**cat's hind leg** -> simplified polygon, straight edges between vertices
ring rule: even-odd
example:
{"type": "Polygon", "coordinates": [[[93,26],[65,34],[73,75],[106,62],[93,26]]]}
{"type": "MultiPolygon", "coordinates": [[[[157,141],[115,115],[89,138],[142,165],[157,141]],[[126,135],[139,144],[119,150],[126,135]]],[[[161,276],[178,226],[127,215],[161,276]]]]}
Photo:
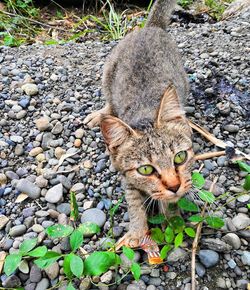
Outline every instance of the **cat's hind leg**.
{"type": "Polygon", "coordinates": [[[91,113],[83,120],[83,124],[85,124],[90,128],[92,128],[100,125],[100,123],[102,115],[108,115],[112,113],[111,107],[110,104],[106,104],[105,107],[97,111],[95,111],[91,113]]]}

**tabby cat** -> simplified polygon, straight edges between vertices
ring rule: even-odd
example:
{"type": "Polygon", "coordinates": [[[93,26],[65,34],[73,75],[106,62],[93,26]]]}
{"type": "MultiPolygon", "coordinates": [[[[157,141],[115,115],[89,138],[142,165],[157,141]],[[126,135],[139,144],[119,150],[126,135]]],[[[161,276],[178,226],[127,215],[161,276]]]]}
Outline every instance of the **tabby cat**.
{"type": "Polygon", "coordinates": [[[103,91],[106,98],[106,106],[102,109],[87,116],[83,122],[91,127],[100,125],[102,133],[114,167],[122,173],[130,219],[130,227],[128,232],[122,240],[124,245],[137,246],[148,230],[145,200],[150,199],[158,201],[162,212],[166,214],[167,204],[175,202],[187,192],[191,185],[191,169],[194,158],[192,149],[191,130],[186,120],[183,105],[189,91],[187,79],[177,47],[165,30],[175,3],[173,0],[156,0],[144,29],[134,31],[127,35],[113,50],[104,67],[103,84],[103,91]]]}

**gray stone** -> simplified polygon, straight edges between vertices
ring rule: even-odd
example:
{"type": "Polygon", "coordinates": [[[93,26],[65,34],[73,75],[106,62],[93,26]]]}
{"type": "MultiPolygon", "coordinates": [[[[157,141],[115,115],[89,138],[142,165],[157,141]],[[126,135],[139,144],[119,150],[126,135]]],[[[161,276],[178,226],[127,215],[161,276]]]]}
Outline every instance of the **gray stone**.
{"type": "Polygon", "coordinates": [[[36,283],[30,283],[24,287],[24,290],[35,290],[36,286],[36,283]]]}
{"type": "Polygon", "coordinates": [[[200,260],[203,265],[207,268],[209,268],[215,266],[219,261],[219,256],[217,252],[210,250],[200,250],[199,255],[200,260]]]}
{"type": "Polygon", "coordinates": [[[14,237],[23,235],[26,231],[27,230],[26,226],[21,224],[22,225],[19,225],[15,226],[10,229],[9,234],[12,237],[14,237]]]}
{"type": "Polygon", "coordinates": [[[250,266],[250,252],[248,251],[243,251],[242,255],[241,256],[241,260],[244,265],[246,265],[250,266]]]}
{"type": "Polygon", "coordinates": [[[12,275],[8,277],[2,282],[2,286],[8,288],[15,288],[21,286],[21,282],[19,278],[16,275],[12,275]]]}
{"type": "Polygon", "coordinates": [[[221,277],[219,277],[216,282],[216,286],[222,289],[228,289],[228,287],[227,287],[225,279],[224,279],[221,277]]]}
{"type": "Polygon", "coordinates": [[[0,230],[2,230],[8,222],[9,220],[9,218],[4,215],[1,215],[0,213],[0,230]]]}
{"type": "Polygon", "coordinates": [[[57,262],[54,263],[48,267],[44,269],[48,277],[52,280],[53,280],[58,276],[59,272],[59,266],[57,262]]]}
{"type": "Polygon", "coordinates": [[[106,214],[102,211],[96,208],[92,208],[83,212],[82,216],[81,217],[81,223],[89,222],[97,224],[100,227],[102,227],[106,221],[106,214]]]}
{"type": "Polygon", "coordinates": [[[34,199],[38,199],[40,196],[41,190],[38,186],[31,182],[27,179],[21,179],[14,183],[15,188],[21,192],[26,193],[30,198],[34,199]]]}
{"type": "Polygon", "coordinates": [[[62,184],[58,184],[54,186],[48,190],[45,196],[46,201],[50,202],[51,203],[56,203],[60,201],[61,199],[62,201],[63,195],[63,186],[62,184]]]}
{"type": "Polygon", "coordinates": [[[205,273],[206,273],[206,269],[205,268],[201,263],[197,262],[196,261],[196,265],[195,268],[196,272],[199,277],[204,277],[205,273]]]}
{"type": "Polygon", "coordinates": [[[40,268],[34,264],[33,264],[30,271],[30,282],[32,282],[36,283],[40,281],[42,277],[42,273],[40,268]]]}
{"type": "Polygon", "coordinates": [[[111,282],[112,278],[112,272],[110,269],[109,271],[105,273],[100,277],[100,281],[103,283],[108,284],[111,282]]]}
{"type": "Polygon", "coordinates": [[[61,133],[63,130],[63,125],[58,121],[53,128],[51,132],[52,132],[52,134],[56,135],[61,133]]]}
{"type": "Polygon", "coordinates": [[[249,201],[250,199],[250,194],[242,194],[244,195],[239,195],[241,196],[237,197],[237,201],[244,203],[249,201]]]}
{"type": "Polygon", "coordinates": [[[160,286],[162,282],[161,278],[156,278],[152,277],[150,278],[148,283],[151,285],[158,286],[160,286]]]}
{"type": "Polygon", "coordinates": [[[152,285],[148,285],[150,286],[147,286],[146,290],[156,290],[157,289],[156,286],[152,285]]]}
{"type": "Polygon", "coordinates": [[[128,259],[123,253],[120,255],[121,261],[121,268],[127,270],[125,269],[129,269],[131,266],[133,262],[138,262],[140,259],[140,253],[136,251],[135,250],[135,254],[133,260],[128,259]]]}
{"type": "Polygon", "coordinates": [[[203,246],[215,251],[220,252],[227,252],[231,251],[232,248],[233,247],[220,239],[216,238],[217,239],[212,238],[202,239],[202,244],[203,246]]]}
{"type": "Polygon", "coordinates": [[[87,277],[83,279],[80,284],[79,289],[80,290],[89,290],[91,286],[91,282],[90,278],[87,277]]]}
{"type": "Polygon", "coordinates": [[[71,211],[70,206],[70,204],[68,203],[62,203],[57,206],[57,211],[61,213],[63,213],[67,215],[69,215],[71,211]]]}
{"type": "Polygon", "coordinates": [[[85,187],[83,183],[77,183],[73,185],[70,190],[71,191],[77,194],[82,193],[84,193],[85,187]]]}
{"type": "Polygon", "coordinates": [[[232,220],[232,224],[233,223],[237,230],[242,230],[249,226],[250,224],[250,219],[246,214],[241,213],[237,214],[232,220]]]}
{"type": "Polygon", "coordinates": [[[171,263],[175,263],[175,262],[183,260],[187,258],[188,254],[184,249],[180,248],[175,248],[177,249],[172,250],[169,254],[167,258],[167,262],[171,263]]]}
{"type": "Polygon", "coordinates": [[[241,247],[241,242],[239,237],[234,233],[230,233],[226,234],[223,238],[222,236],[222,240],[226,242],[226,243],[230,245],[235,249],[237,250],[238,249],[241,247]]]}
{"type": "Polygon", "coordinates": [[[230,133],[237,133],[239,130],[239,126],[237,125],[229,124],[224,126],[224,130],[228,131],[230,133]]]}
{"type": "Polygon", "coordinates": [[[233,259],[230,259],[228,262],[228,266],[232,269],[234,269],[237,265],[233,259]]]}
{"type": "Polygon", "coordinates": [[[47,278],[43,278],[40,282],[38,282],[36,287],[35,290],[46,290],[48,289],[50,284],[48,279],[47,278]]]}

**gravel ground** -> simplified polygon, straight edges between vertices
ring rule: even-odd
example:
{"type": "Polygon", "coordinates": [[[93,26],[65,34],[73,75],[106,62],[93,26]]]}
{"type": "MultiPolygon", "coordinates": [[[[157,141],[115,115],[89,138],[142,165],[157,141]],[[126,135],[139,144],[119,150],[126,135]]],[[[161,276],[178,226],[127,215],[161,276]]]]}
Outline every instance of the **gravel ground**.
{"type": "MultiPolygon", "coordinates": [[[[48,247],[58,251],[68,250],[68,241],[50,241],[42,230],[55,223],[67,223],[70,211],[69,200],[69,189],[76,191],[82,221],[97,219],[103,233],[85,240],[84,249],[89,252],[99,248],[99,239],[107,233],[111,225],[108,210],[123,194],[120,184],[120,178],[111,165],[98,128],[90,130],[82,125],[83,119],[89,112],[101,108],[104,102],[101,92],[101,77],[104,62],[115,42],[106,43],[88,41],[80,44],[68,44],[61,46],[32,46],[16,48],[0,47],[0,249],[5,252],[14,253],[25,238],[37,237],[48,247]],[[59,165],[60,156],[69,152],[69,158],[59,165]],[[23,201],[19,202],[21,192],[25,192],[29,197],[23,201]]],[[[214,24],[174,22],[169,29],[175,39],[182,53],[191,84],[191,93],[187,107],[188,116],[219,138],[238,148],[246,153],[250,153],[249,140],[250,121],[249,116],[249,62],[250,9],[236,18],[214,24]]],[[[232,199],[227,196],[218,201],[214,209],[221,207],[217,214],[225,218],[226,224],[221,230],[212,231],[205,229],[206,235],[202,236],[201,245],[197,260],[197,278],[201,289],[246,289],[249,277],[250,255],[249,248],[250,232],[245,229],[250,225],[250,220],[246,206],[250,199],[248,194],[232,199]]],[[[135,284],[131,275],[126,276],[121,285],[109,287],[109,289],[148,290],[181,289],[190,290],[190,246],[192,241],[186,240],[182,248],[174,250],[168,258],[169,270],[165,273],[161,267],[152,268],[144,265],[141,280],[135,284]]],[[[202,172],[207,179],[212,180],[214,176],[218,176],[216,195],[227,192],[232,196],[238,196],[245,175],[224,156],[219,158],[204,161],[202,172]]],[[[28,290],[35,289],[40,290],[47,289],[57,283],[61,275],[61,262],[54,264],[50,269],[42,272],[30,262],[27,273],[18,272],[8,278],[2,273],[0,280],[4,288],[22,285],[28,290]]],[[[114,233],[117,239],[126,231],[129,219],[124,201],[115,216],[114,233]]],[[[207,142],[197,133],[194,133],[194,152],[205,152],[219,149],[207,142]]],[[[95,289],[86,279],[79,285],[79,289],[95,289]]],[[[113,279],[114,273],[110,272],[101,279],[107,283],[113,279]]],[[[146,259],[142,252],[138,252],[135,259],[141,262],[146,259]]],[[[201,166],[201,161],[195,167],[201,166]]]]}

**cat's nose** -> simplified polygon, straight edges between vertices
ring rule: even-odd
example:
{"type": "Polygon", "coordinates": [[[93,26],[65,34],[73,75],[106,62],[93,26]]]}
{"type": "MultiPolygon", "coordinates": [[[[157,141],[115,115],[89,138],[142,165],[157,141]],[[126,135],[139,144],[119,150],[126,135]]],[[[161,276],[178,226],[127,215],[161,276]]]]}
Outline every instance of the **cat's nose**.
{"type": "Polygon", "coordinates": [[[180,187],[180,184],[173,186],[168,188],[169,190],[175,193],[177,192],[180,187]]]}

